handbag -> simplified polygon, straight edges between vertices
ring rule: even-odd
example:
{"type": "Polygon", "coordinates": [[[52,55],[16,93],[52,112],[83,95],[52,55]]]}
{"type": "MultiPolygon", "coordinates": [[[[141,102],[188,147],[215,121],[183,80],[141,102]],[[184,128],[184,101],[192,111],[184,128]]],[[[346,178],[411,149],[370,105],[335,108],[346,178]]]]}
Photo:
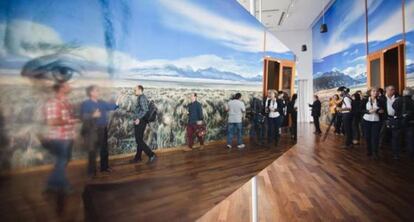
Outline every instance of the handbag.
{"type": "Polygon", "coordinates": [[[195,132],[195,134],[199,137],[204,137],[207,133],[207,129],[205,125],[206,124],[201,124],[203,125],[197,125],[195,132]]]}

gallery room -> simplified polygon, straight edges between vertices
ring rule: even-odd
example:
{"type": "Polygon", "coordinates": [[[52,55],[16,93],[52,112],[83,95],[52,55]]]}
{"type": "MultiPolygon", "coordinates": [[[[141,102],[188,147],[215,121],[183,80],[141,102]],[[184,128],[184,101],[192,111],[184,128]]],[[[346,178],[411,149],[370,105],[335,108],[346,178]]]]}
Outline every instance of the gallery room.
{"type": "Polygon", "coordinates": [[[199,221],[203,222],[230,221],[414,221],[414,0],[0,0],[0,221],[199,221]]]}

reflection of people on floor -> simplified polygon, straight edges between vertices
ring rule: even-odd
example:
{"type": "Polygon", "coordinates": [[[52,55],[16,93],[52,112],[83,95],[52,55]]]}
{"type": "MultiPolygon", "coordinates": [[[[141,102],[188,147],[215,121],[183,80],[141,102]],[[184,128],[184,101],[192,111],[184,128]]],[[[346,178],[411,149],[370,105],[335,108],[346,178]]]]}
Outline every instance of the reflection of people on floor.
{"type": "Polygon", "coordinates": [[[243,131],[242,122],[243,115],[246,111],[246,109],[244,103],[239,99],[241,99],[241,95],[240,93],[236,93],[234,97],[227,103],[226,110],[228,113],[228,122],[227,143],[227,148],[232,148],[232,143],[234,135],[236,134],[237,138],[237,146],[240,150],[241,149],[245,147],[245,145],[242,140],[243,131]]]}
{"type": "Polygon", "coordinates": [[[200,132],[204,126],[203,123],[203,112],[201,103],[197,101],[197,93],[192,93],[190,97],[191,101],[191,102],[188,106],[188,117],[187,132],[187,136],[188,148],[191,149],[193,148],[194,140],[194,134],[198,139],[200,143],[200,149],[202,149],[204,144],[204,135],[200,132]]]}
{"type": "Polygon", "coordinates": [[[137,149],[135,157],[131,161],[131,163],[136,163],[142,161],[142,150],[149,157],[148,164],[156,160],[156,155],[147,145],[144,140],[144,133],[148,122],[145,118],[149,110],[149,102],[147,98],[144,94],[144,88],[141,84],[135,87],[135,94],[138,98],[137,101],[137,105],[134,114],[134,122],[135,138],[137,145],[137,149]]]}
{"type": "Polygon", "coordinates": [[[314,133],[318,135],[322,133],[322,132],[320,128],[320,123],[319,119],[321,115],[321,103],[318,96],[316,95],[314,95],[314,100],[313,104],[309,104],[309,107],[311,107],[311,116],[313,117],[313,121],[315,129],[314,133]]]}
{"type": "Polygon", "coordinates": [[[93,85],[86,88],[86,93],[89,98],[81,104],[80,115],[83,123],[81,133],[83,137],[85,146],[88,150],[88,175],[96,175],[96,153],[99,149],[100,153],[100,172],[110,172],[111,168],[109,167],[108,158],[109,155],[108,150],[108,127],[107,129],[108,121],[108,113],[118,107],[115,103],[105,101],[100,99],[100,91],[99,86],[93,85]]]}

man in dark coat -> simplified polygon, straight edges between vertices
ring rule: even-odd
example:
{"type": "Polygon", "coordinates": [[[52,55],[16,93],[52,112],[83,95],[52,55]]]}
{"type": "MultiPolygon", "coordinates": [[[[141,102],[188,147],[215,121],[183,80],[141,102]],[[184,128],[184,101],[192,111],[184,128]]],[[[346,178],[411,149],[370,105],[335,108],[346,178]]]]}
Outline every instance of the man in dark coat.
{"type": "Polygon", "coordinates": [[[322,132],[320,128],[320,124],[319,119],[321,115],[321,103],[317,95],[314,95],[314,100],[313,104],[309,104],[309,105],[312,109],[311,110],[311,115],[312,115],[315,128],[315,134],[320,135],[322,132]]]}

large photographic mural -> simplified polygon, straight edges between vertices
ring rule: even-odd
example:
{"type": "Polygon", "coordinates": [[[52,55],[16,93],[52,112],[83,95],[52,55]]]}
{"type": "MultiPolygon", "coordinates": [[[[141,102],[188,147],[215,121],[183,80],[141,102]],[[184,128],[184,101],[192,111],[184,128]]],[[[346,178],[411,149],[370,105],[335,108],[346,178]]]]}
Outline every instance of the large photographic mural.
{"type": "MultiPolygon", "coordinates": [[[[330,30],[326,33],[320,33],[319,28],[322,23],[323,18],[316,22],[313,28],[314,90],[323,100],[324,110],[326,113],[327,99],[335,93],[337,87],[343,85],[348,87],[352,90],[366,90],[367,76],[367,68],[366,61],[367,49],[366,38],[368,38],[368,53],[371,53],[403,40],[403,24],[402,1],[372,0],[367,0],[368,16],[368,36],[366,34],[366,19],[365,2],[357,0],[336,0],[325,13],[325,22],[330,30]]],[[[413,0],[405,1],[406,37],[406,58],[407,86],[414,86],[412,79],[413,67],[413,26],[414,7],[413,0]]]]}
{"type": "MultiPolygon", "coordinates": [[[[241,92],[246,103],[254,96],[261,96],[263,64],[263,56],[267,54],[284,59],[293,59],[293,54],[275,38],[268,35],[265,52],[264,47],[264,27],[234,0],[224,1],[219,0],[203,1],[194,0],[182,1],[157,0],[149,1],[121,0],[117,1],[101,0],[8,0],[0,2],[0,102],[1,126],[0,169],[37,165],[50,162],[50,158],[39,142],[37,135],[42,127],[42,104],[50,95],[50,82],[34,80],[22,77],[23,68],[30,64],[31,70],[48,68],[52,77],[56,71],[63,72],[71,77],[70,83],[73,89],[70,98],[77,111],[81,102],[86,99],[85,87],[91,84],[99,85],[106,100],[120,99],[120,108],[111,114],[109,129],[109,149],[111,154],[129,153],[135,151],[133,132],[132,113],[136,103],[133,87],[138,84],[144,85],[147,96],[157,104],[160,112],[156,122],[150,124],[145,137],[152,149],[162,149],[185,144],[186,105],[189,101],[188,97],[191,92],[197,92],[204,109],[204,115],[208,129],[207,140],[219,140],[225,135],[226,119],[224,105],[235,92],[241,92]]],[[[78,138],[73,151],[73,158],[83,158],[85,148],[78,138]]]]}

